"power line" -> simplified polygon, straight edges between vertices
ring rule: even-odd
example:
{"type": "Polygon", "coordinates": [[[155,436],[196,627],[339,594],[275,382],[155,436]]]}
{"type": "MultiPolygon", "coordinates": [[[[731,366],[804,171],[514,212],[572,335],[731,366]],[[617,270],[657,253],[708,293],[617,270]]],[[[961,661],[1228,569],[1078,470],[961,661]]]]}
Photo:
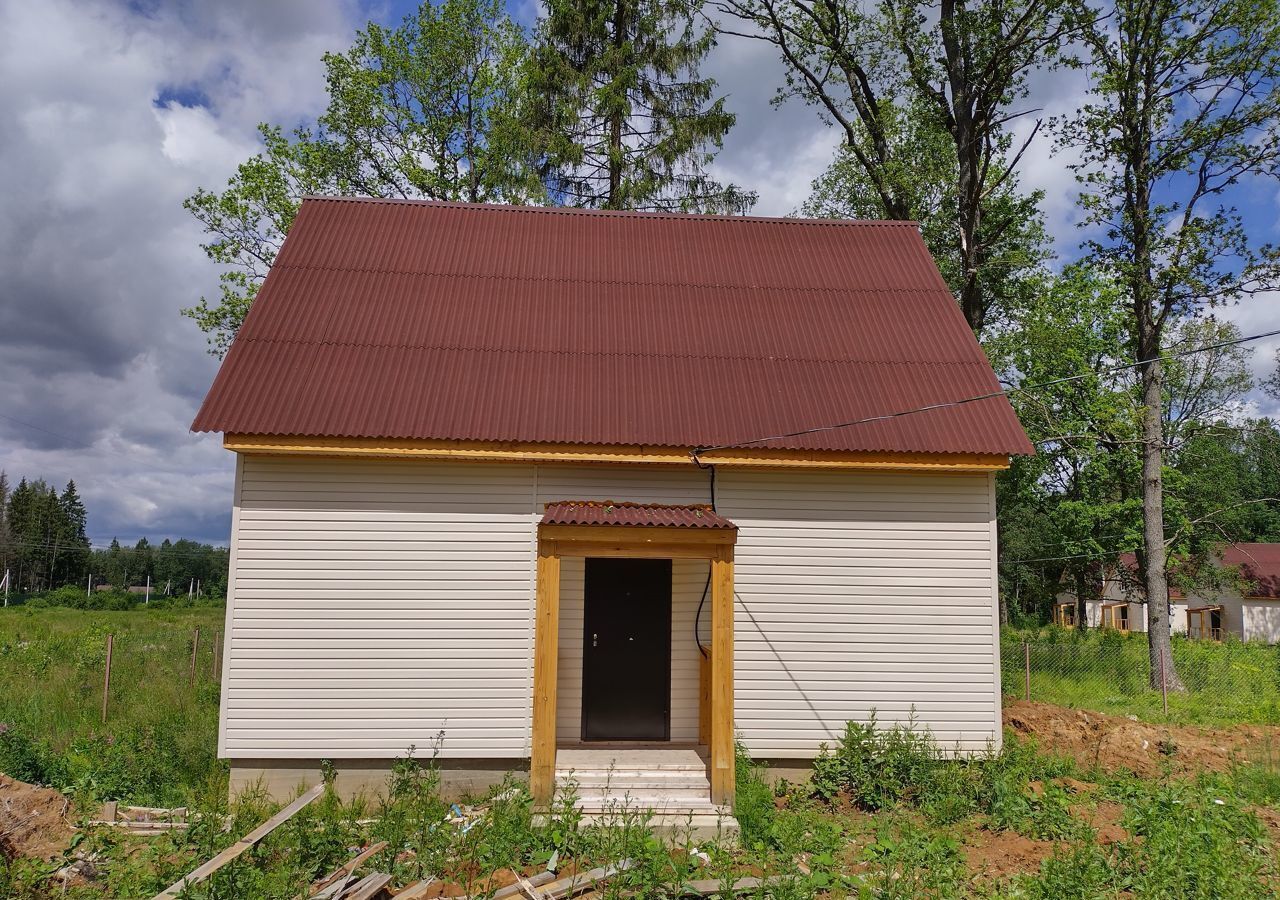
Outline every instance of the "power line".
{"type": "Polygon", "coordinates": [[[958,400],[935,404],[828,425],[823,425],[775,435],[716,445],[697,447],[691,452],[694,460],[699,461],[700,454],[830,431],[937,410],[957,407],[986,400],[1005,397],[1016,392],[1033,392],[1057,385],[1120,372],[1160,361],[1166,361],[1280,335],[1280,328],[1271,331],[1260,333],[1187,350],[1149,358],[1126,364],[1051,380],[1032,385],[1015,386],[958,400]]]}

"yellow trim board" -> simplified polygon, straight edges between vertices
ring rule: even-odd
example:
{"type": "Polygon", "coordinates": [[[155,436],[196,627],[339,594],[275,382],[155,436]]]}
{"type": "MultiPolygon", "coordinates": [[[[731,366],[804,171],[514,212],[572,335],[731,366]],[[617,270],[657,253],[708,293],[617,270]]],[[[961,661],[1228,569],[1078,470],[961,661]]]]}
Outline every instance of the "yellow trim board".
{"type": "MultiPolygon", "coordinates": [[[[693,461],[688,449],[634,445],[602,445],[508,442],[417,440],[394,440],[225,434],[224,447],[237,453],[252,454],[392,458],[444,459],[526,463],[691,465],[693,461]]],[[[699,457],[703,463],[729,467],[891,470],[970,473],[1003,470],[1009,467],[1009,457],[998,454],[857,453],[851,452],[744,449],[736,448],[706,452],[699,457]]]]}

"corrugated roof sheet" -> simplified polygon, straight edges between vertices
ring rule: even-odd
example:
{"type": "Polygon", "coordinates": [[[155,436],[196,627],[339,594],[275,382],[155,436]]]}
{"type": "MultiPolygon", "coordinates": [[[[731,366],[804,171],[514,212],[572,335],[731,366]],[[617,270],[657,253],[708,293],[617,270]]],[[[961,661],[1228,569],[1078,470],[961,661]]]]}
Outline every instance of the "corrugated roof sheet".
{"type": "MultiPolygon", "coordinates": [[[[291,231],[192,427],[197,431],[329,437],[516,441],[692,447],[725,444],[972,397],[1000,389],[989,366],[912,224],[629,213],[339,198],[305,199],[291,231]]],[[[1001,398],[758,445],[776,448],[874,452],[1025,453],[1033,451],[1007,401],[1001,398]]]]}
{"type": "Polygon", "coordinates": [[[1245,592],[1247,596],[1274,599],[1280,599],[1280,543],[1237,543],[1224,548],[1221,558],[1225,565],[1239,565],[1241,575],[1251,583],[1251,588],[1245,592]]]}
{"type": "Polygon", "coordinates": [[[717,513],[708,505],[671,505],[591,500],[567,500],[547,503],[541,525],[636,526],[737,529],[735,523],[717,513]]]}

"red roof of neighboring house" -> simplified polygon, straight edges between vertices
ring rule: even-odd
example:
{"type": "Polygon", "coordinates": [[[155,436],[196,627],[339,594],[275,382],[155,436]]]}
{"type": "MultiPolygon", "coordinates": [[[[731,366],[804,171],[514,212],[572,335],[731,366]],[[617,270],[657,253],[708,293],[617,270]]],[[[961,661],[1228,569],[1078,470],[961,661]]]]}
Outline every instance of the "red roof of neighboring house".
{"type": "MultiPolygon", "coordinates": [[[[1226,546],[1220,554],[1220,560],[1225,565],[1239,566],[1241,576],[1252,583],[1245,591],[1245,596],[1273,599],[1280,599],[1280,543],[1237,543],[1226,546]]],[[[1137,577],[1136,553],[1121,554],[1120,562],[1137,577]]],[[[1184,599],[1184,594],[1180,589],[1170,586],[1170,596],[1175,599],[1184,599]]]]}
{"type": "Polygon", "coordinates": [[[607,525],[737,529],[734,523],[718,514],[708,505],[690,505],[686,506],[605,501],[566,500],[547,503],[541,525],[607,525]]]}
{"type": "MultiPolygon", "coordinates": [[[[1142,573],[1138,569],[1136,553],[1132,552],[1127,552],[1120,555],[1119,562],[1128,572],[1130,577],[1135,580],[1137,588],[1145,594],[1145,585],[1142,573]]],[[[1169,584],[1168,589],[1170,600],[1180,600],[1185,599],[1185,594],[1181,588],[1173,584],[1169,584]]]]}
{"type": "Polygon", "coordinates": [[[1245,596],[1273,599],[1280,599],[1280,543],[1238,543],[1225,547],[1221,556],[1223,564],[1239,566],[1241,575],[1251,583],[1251,587],[1245,591],[1245,596]]]}
{"type": "MultiPolygon", "coordinates": [[[[647,445],[682,448],[726,444],[960,400],[1000,390],[996,378],[913,224],[652,214],[361,199],[307,198],[198,415],[193,430],[269,435],[647,445]]],[[[1016,454],[1034,452],[1005,397],[997,398],[752,446],[837,451],[1016,454]]]]}

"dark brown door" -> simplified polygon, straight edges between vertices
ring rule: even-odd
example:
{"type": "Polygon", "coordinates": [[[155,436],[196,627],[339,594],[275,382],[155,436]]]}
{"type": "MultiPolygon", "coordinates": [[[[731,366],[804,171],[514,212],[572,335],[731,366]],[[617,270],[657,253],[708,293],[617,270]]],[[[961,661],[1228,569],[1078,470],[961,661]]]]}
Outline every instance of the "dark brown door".
{"type": "Polygon", "coordinates": [[[585,561],[583,698],[582,740],[601,741],[669,740],[672,561],[668,560],[590,558],[585,561]]]}

